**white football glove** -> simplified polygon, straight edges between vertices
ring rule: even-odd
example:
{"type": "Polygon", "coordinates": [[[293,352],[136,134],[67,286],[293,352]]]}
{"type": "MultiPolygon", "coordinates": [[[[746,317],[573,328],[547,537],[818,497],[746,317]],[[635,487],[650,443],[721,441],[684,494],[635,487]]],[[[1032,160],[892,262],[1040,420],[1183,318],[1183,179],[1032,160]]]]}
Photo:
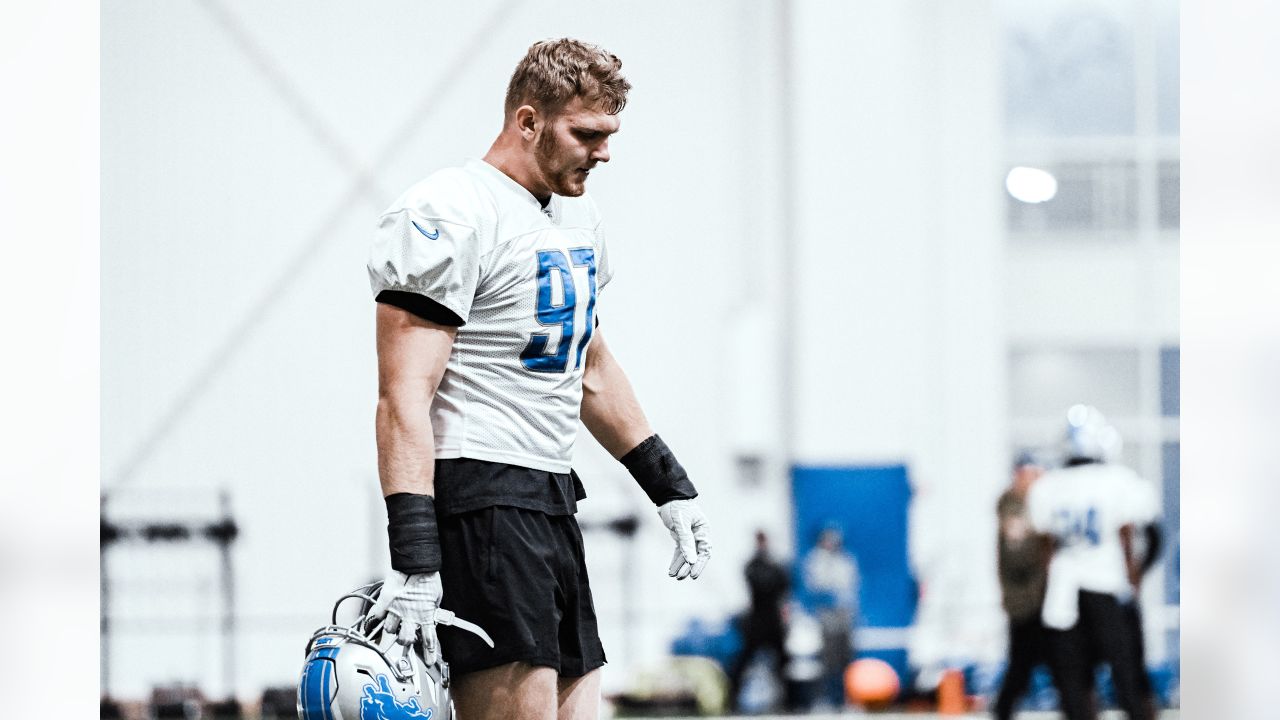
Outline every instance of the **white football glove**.
{"type": "Polygon", "coordinates": [[[409,646],[417,633],[422,638],[424,659],[428,665],[434,664],[438,656],[438,644],[436,628],[442,589],[439,572],[423,573],[409,575],[393,569],[384,581],[377,600],[368,614],[369,622],[374,623],[381,620],[383,629],[389,633],[396,634],[399,642],[409,646]]]}
{"type": "Polygon", "coordinates": [[[669,570],[669,576],[682,580],[686,577],[697,579],[703,570],[710,556],[709,524],[705,515],[698,505],[691,499],[680,499],[667,502],[658,508],[658,514],[676,542],[676,547],[669,570]]]}

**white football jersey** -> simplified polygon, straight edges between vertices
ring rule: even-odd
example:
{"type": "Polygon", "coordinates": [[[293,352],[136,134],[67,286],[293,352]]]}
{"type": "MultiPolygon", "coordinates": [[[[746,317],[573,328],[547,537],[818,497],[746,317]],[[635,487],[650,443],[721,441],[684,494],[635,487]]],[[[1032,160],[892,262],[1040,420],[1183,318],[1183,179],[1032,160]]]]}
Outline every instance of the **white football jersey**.
{"type": "Polygon", "coordinates": [[[560,473],[569,472],[578,425],[586,349],[594,330],[596,299],[611,277],[599,212],[591,198],[553,196],[545,210],[529,191],[483,160],[469,160],[463,167],[440,170],[409,188],[379,219],[368,266],[373,295],[388,290],[416,293],[443,305],[463,320],[431,409],[436,457],[487,460],[560,473]]]}
{"type": "MultiPolygon", "coordinates": [[[[1054,536],[1058,542],[1050,567],[1050,582],[1059,577],[1070,578],[1078,588],[1125,598],[1132,592],[1128,581],[1119,531],[1124,525],[1149,523],[1156,520],[1159,510],[1154,487],[1127,467],[1107,464],[1091,463],[1048,472],[1032,485],[1027,502],[1030,522],[1037,531],[1054,536]]],[[[1075,592],[1073,588],[1069,594],[1073,601],[1075,592]]]]}

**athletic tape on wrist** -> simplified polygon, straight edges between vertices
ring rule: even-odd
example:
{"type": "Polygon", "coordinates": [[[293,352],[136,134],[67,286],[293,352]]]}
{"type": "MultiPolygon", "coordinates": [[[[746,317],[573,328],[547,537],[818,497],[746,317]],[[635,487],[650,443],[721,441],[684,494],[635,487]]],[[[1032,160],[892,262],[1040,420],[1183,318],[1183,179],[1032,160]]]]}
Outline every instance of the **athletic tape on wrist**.
{"type": "Polygon", "coordinates": [[[388,531],[392,569],[408,574],[434,572],[440,569],[442,562],[434,500],[432,496],[409,493],[395,493],[385,497],[388,517],[388,531]]]}
{"type": "Polygon", "coordinates": [[[697,492],[684,469],[676,459],[670,449],[658,435],[654,434],[619,459],[655,505],[661,505],[675,499],[691,499],[697,497],[697,492]]]}

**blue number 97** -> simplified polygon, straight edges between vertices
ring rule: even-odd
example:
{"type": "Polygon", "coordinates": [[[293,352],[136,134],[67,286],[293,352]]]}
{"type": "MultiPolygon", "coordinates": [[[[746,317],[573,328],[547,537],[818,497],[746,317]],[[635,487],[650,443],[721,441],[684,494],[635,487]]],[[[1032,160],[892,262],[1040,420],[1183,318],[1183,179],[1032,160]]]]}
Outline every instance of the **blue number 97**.
{"type": "Polygon", "coordinates": [[[560,339],[553,354],[546,354],[550,333],[536,331],[531,336],[528,344],[521,354],[521,361],[528,370],[536,372],[561,373],[567,370],[571,349],[576,347],[574,370],[581,366],[582,354],[592,335],[594,306],[596,298],[596,268],[594,248],[578,248],[569,250],[569,258],[559,249],[539,251],[537,255],[537,300],[535,316],[540,325],[560,327],[560,339]],[[571,267],[587,267],[588,301],[585,321],[586,327],[580,339],[575,342],[575,312],[578,294],[571,267]],[[558,305],[553,302],[553,275],[558,275],[563,292],[562,302],[558,305]]]}

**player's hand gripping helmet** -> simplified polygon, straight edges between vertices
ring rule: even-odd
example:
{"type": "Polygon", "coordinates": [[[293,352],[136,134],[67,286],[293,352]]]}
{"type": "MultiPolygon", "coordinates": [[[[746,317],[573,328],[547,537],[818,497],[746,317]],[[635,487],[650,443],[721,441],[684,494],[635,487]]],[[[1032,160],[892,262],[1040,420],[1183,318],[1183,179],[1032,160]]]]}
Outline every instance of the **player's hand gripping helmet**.
{"type": "MultiPolygon", "coordinates": [[[[454,714],[449,692],[450,679],[448,666],[441,654],[431,666],[425,663],[420,641],[416,640],[412,646],[401,644],[394,634],[383,632],[381,623],[371,623],[366,616],[381,590],[380,582],[341,596],[334,605],[330,624],[318,629],[307,644],[306,659],[299,682],[297,706],[300,720],[453,720],[454,714]],[[361,600],[359,615],[351,626],[338,625],[338,608],[349,599],[361,600]]],[[[438,609],[436,623],[453,626],[475,633],[492,647],[494,643],[484,630],[444,609],[438,609]]]]}
{"type": "Polygon", "coordinates": [[[1067,413],[1066,452],[1068,459],[1086,459],[1100,462],[1113,459],[1120,453],[1122,441],[1118,432],[1094,406],[1078,404],[1071,407],[1067,413]]]}

